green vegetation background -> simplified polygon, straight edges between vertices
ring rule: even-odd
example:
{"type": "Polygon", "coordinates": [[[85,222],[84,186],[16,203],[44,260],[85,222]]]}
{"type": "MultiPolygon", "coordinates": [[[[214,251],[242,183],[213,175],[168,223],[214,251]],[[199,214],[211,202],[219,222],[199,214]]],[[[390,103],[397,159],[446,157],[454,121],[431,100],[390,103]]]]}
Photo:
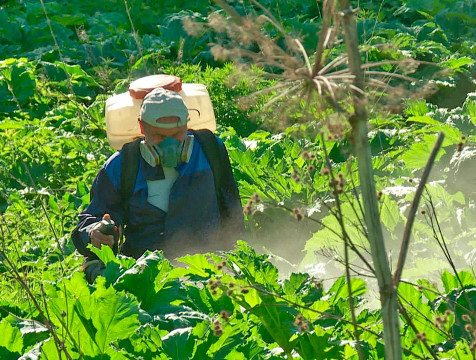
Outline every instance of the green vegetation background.
{"type": "MultiPolygon", "coordinates": [[[[16,359],[24,352],[42,359],[59,357],[52,332],[11,269],[16,269],[46,312],[72,358],[125,359],[131,358],[184,359],[226,358],[231,359],[282,359],[294,350],[302,359],[357,357],[350,330],[346,288],[342,279],[322,290],[321,280],[342,272],[341,264],[330,259],[341,256],[340,239],[331,230],[339,226],[322,204],[331,200],[327,178],[319,174],[324,162],[320,141],[309,125],[297,122],[298,113],[280,130],[269,124],[278,115],[261,109],[268,98],[262,95],[252,107],[240,107],[239,99],[271,85],[273,81],[236,78],[235,65],[214,60],[208,44],[226,42],[225,36],[209,31],[195,38],[182,29],[185,17],[201,23],[220,8],[207,1],[5,1],[0,5],[0,230],[2,253],[0,260],[0,334],[0,359],[16,359]],[[78,213],[89,203],[88,189],[101,165],[113,152],[106,140],[103,104],[109,95],[125,91],[130,81],[155,72],[179,75],[183,81],[207,84],[213,102],[221,136],[227,145],[245,206],[255,192],[264,200],[247,215],[249,242],[260,253],[274,254],[272,263],[244,244],[226,258],[190,256],[183,260],[189,269],[175,269],[157,254],[149,254],[140,262],[109,258],[107,280],[91,288],[84,281],[79,268],[81,259],[75,253],[69,237],[78,213]],[[306,218],[299,223],[287,208],[296,208],[326,224],[325,228],[306,218]],[[283,273],[305,271],[310,274],[293,274],[285,281],[278,277],[276,263],[283,273]],[[307,330],[295,320],[298,313],[305,314],[307,330]],[[138,283],[154,283],[153,289],[136,288],[138,283]],[[317,155],[311,159],[302,158],[303,149],[317,155]],[[211,290],[208,279],[223,281],[211,290]],[[220,268],[224,258],[230,266],[220,268]]],[[[445,130],[446,138],[427,192],[436,205],[439,220],[461,270],[471,268],[475,255],[474,203],[476,179],[474,175],[476,106],[475,81],[475,9],[472,1],[359,1],[358,26],[360,39],[369,61],[415,59],[437,64],[446,71],[440,74],[433,66],[421,66],[415,76],[431,80],[438,90],[429,98],[410,101],[392,113],[371,112],[371,142],[378,187],[383,193],[381,215],[390,251],[398,250],[405,210],[411,200],[417,178],[439,131],[445,130]]],[[[260,2],[275,13],[288,31],[300,35],[309,54],[316,48],[322,3],[313,1],[268,0],[260,2]]],[[[413,252],[405,276],[433,278],[449,267],[423,215],[415,226],[413,252]]],[[[405,285],[402,291],[409,303],[418,304],[413,312],[427,319],[445,315],[444,295],[459,299],[462,285],[447,271],[442,276],[443,287],[421,280],[432,291],[405,285]]],[[[429,324],[421,325],[433,348],[446,356],[470,356],[471,332],[465,333],[462,313],[452,312],[444,332],[429,324]]],[[[334,168],[348,176],[348,184],[358,185],[358,179],[347,170],[356,166],[350,159],[347,139],[326,141],[334,168]]],[[[367,310],[364,298],[359,298],[359,323],[380,332],[379,311],[367,310]]],[[[381,337],[366,332],[363,341],[368,358],[382,358],[381,337]]],[[[414,343],[415,330],[405,325],[405,347],[422,356],[428,351],[420,342],[414,343]]],[[[344,207],[350,228],[357,220],[354,213],[355,199],[349,198],[344,207]]],[[[248,1],[232,3],[242,15],[257,10],[248,1]]],[[[354,297],[366,292],[363,280],[355,279],[354,297]]],[[[476,286],[469,271],[462,276],[466,287],[476,286]]],[[[364,245],[363,235],[353,228],[352,235],[364,245]]]]}

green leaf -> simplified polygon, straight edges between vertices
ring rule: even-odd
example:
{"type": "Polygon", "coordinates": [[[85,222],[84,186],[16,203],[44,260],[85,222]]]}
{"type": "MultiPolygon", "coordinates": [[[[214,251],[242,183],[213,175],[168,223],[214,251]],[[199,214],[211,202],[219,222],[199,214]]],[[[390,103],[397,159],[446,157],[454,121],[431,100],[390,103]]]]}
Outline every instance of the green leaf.
{"type": "Polygon", "coordinates": [[[393,232],[398,224],[402,221],[402,216],[399,207],[396,202],[389,197],[385,195],[382,200],[382,205],[380,209],[380,217],[383,225],[385,225],[390,232],[393,232]]]}
{"type": "Polygon", "coordinates": [[[407,121],[408,122],[414,122],[426,124],[435,125],[441,125],[441,122],[430,117],[431,116],[424,115],[422,116],[413,116],[408,118],[407,121]]]}
{"type": "Polygon", "coordinates": [[[190,359],[189,358],[194,348],[195,341],[193,336],[191,336],[192,331],[192,327],[183,328],[174,330],[168,333],[166,336],[162,337],[162,349],[171,359],[182,360],[190,359]]]}
{"type": "Polygon", "coordinates": [[[216,272],[216,265],[211,263],[205,255],[199,254],[193,255],[187,255],[177,259],[177,261],[184,263],[189,265],[189,266],[186,272],[188,276],[191,275],[196,275],[200,278],[208,278],[216,272]]]}
{"type": "Polygon", "coordinates": [[[289,279],[290,280],[285,280],[283,288],[285,294],[290,295],[296,295],[303,287],[306,283],[309,278],[309,274],[298,273],[300,274],[292,273],[289,279]]]}
{"type": "Polygon", "coordinates": [[[0,359],[15,359],[19,357],[22,353],[23,347],[23,341],[20,330],[18,328],[14,327],[8,322],[5,320],[0,321],[0,359]]]}
{"type": "Polygon", "coordinates": [[[442,273],[441,277],[442,283],[447,293],[459,288],[459,284],[457,278],[449,272],[446,270],[442,273]]]}
{"type": "Polygon", "coordinates": [[[115,284],[115,288],[119,290],[125,290],[135,295],[141,304],[141,308],[152,314],[165,314],[176,311],[181,307],[178,305],[187,299],[186,289],[179,279],[170,278],[170,274],[172,267],[168,261],[160,253],[156,252],[152,253],[146,252],[142,257],[138,259],[135,265],[121,275],[115,284]],[[145,287],[143,284],[149,284],[145,287]]]}
{"type": "MultiPolygon", "coordinates": [[[[332,286],[329,290],[328,293],[333,295],[328,299],[332,304],[341,299],[347,299],[349,295],[348,287],[346,282],[345,277],[340,277],[332,286]]],[[[366,284],[364,280],[356,278],[351,278],[351,290],[353,296],[358,296],[362,295],[367,292],[366,284]]]]}
{"type": "MultiPolygon", "coordinates": [[[[100,353],[106,353],[109,349],[110,343],[119,339],[125,339],[135,332],[139,325],[138,316],[138,306],[136,301],[132,299],[122,292],[117,292],[114,288],[110,287],[107,289],[98,289],[89,297],[80,298],[75,304],[74,309],[75,313],[79,316],[89,335],[97,347],[96,351],[100,353]]],[[[84,339],[80,342],[83,343],[84,339]]]]}
{"type": "MultiPolygon", "coordinates": [[[[405,163],[408,168],[416,170],[422,169],[425,165],[436,141],[436,136],[427,135],[423,137],[421,141],[413,143],[411,147],[402,157],[402,159],[405,163]]],[[[444,153],[444,152],[441,148],[436,157],[436,161],[438,161],[444,153]]]]}
{"type": "Polygon", "coordinates": [[[102,246],[100,250],[90,244],[87,245],[88,249],[89,249],[98,256],[101,261],[106,265],[111,262],[119,264],[120,262],[119,261],[114,254],[113,250],[108,246],[102,246]]]}
{"type": "Polygon", "coordinates": [[[466,65],[470,65],[474,64],[474,62],[471,58],[467,57],[462,57],[460,58],[456,58],[450,59],[443,63],[442,65],[450,68],[454,70],[460,70],[460,68],[466,65]]]}

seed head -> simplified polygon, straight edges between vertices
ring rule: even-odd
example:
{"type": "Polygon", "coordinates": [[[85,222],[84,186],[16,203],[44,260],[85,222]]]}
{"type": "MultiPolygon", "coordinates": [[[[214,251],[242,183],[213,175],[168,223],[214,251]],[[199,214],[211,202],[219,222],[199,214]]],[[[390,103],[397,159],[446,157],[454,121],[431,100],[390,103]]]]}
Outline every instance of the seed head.
{"type": "Polygon", "coordinates": [[[377,195],[377,199],[380,200],[382,198],[383,194],[384,193],[380,190],[381,191],[378,191],[377,195]]]}
{"type": "Polygon", "coordinates": [[[216,329],[215,331],[214,329],[214,334],[216,337],[220,337],[223,333],[223,330],[221,329],[216,329]]]}
{"type": "Polygon", "coordinates": [[[461,140],[465,140],[466,138],[465,134],[464,136],[463,134],[461,137],[461,140]]]}
{"type": "Polygon", "coordinates": [[[435,322],[437,326],[439,326],[444,324],[448,321],[447,320],[446,316],[436,316],[435,318],[435,322]]]}
{"type": "Polygon", "coordinates": [[[321,175],[329,175],[330,173],[329,169],[325,167],[324,166],[321,170],[321,175]]]}
{"type": "Polygon", "coordinates": [[[229,319],[229,315],[227,311],[223,310],[220,312],[220,316],[226,321],[230,320],[229,319]]]}
{"type": "Polygon", "coordinates": [[[251,205],[249,203],[244,207],[243,212],[246,215],[248,215],[252,213],[251,205]]]}
{"type": "Polygon", "coordinates": [[[426,335],[426,333],[424,332],[420,332],[422,333],[417,333],[417,335],[416,335],[418,339],[422,341],[426,341],[427,340],[426,335]]]}
{"type": "Polygon", "coordinates": [[[311,164],[311,165],[308,166],[308,172],[310,172],[310,173],[314,171],[315,171],[315,166],[311,164]]]}
{"type": "Polygon", "coordinates": [[[471,332],[473,330],[473,326],[471,324],[467,324],[465,325],[465,329],[467,332],[471,332]]]}
{"type": "Polygon", "coordinates": [[[242,294],[246,294],[249,293],[249,289],[245,288],[242,288],[241,291],[242,294]]]}
{"type": "Polygon", "coordinates": [[[303,323],[303,318],[302,314],[298,314],[295,319],[293,323],[293,325],[297,326],[301,326],[303,323]]]}
{"type": "Polygon", "coordinates": [[[445,309],[445,313],[444,311],[445,316],[449,316],[453,313],[448,309],[446,311],[445,309]]]}
{"type": "Polygon", "coordinates": [[[470,344],[470,351],[473,352],[476,350],[476,340],[473,340],[470,344]]]}
{"type": "Polygon", "coordinates": [[[257,193],[255,193],[251,196],[250,200],[255,201],[253,202],[260,203],[262,201],[260,197],[257,193]]]}
{"type": "Polygon", "coordinates": [[[227,296],[232,296],[233,294],[233,290],[232,289],[228,289],[227,292],[227,296]]]}
{"type": "Polygon", "coordinates": [[[300,327],[300,331],[304,332],[308,331],[309,327],[307,323],[303,323],[300,327]]]}
{"type": "Polygon", "coordinates": [[[309,160],[310,158],[310,153],[307,151],[303,151],[301,155],[301,157],[305,160],[309,160]]]}
{"type": "Polygon", "coordinates": [[[426,211],[425,210],[421,210],[421,214],[424,215],[426,214],[426,211]]]}
{"type": "Polygon", "coordinates": [[[463,150],[464,144],[463,142],[459,142],[457,145],[457,149],[456,147],[457,152],[461,152],[463,150]]]}
{"type": "Polygon", "coordinates": [[[304,217],[300,210],[296,208],[294,208],[293,211],[293,213],[297,221],[301,221],[303,218],[304,217]]]}
{"type": "Polygon", "coordinates": [[[471,317],[467,314],[463,314],[462,316],[462,320],[466,322],[470,322],[471,321],[471,317]]]}

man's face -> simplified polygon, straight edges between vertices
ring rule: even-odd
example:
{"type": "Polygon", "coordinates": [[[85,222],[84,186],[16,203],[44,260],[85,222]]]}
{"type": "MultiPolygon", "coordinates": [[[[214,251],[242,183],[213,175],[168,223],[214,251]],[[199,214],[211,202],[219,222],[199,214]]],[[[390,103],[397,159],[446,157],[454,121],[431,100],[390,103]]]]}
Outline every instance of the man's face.
{"type": "MultiPolygon", "coordinates": [[[[141,127],[142,132],[146,137],[150,141],[152,141],[156,144],[158,144],[168,137],[172,137],[179,141],[183,141],[187,134],[187,125],[179,126],[181,127],[165,128],[159,127],[148,124],[139,120],[141,127]]],[[[157,119],[157,123],[163,123],[165,124],[176,123],[179,121],[179,117],[175,116],[170,116],[157,119]]]]}

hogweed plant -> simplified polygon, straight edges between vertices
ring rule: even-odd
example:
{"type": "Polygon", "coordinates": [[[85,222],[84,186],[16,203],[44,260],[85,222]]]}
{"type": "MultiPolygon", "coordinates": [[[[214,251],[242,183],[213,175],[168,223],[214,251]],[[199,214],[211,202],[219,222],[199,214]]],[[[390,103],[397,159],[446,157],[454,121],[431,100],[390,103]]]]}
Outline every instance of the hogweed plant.
{"type": "MultiPolygon", "coordinates": [[[[258,75],[275,80],[274,86],[253,95],[257,96],[265,93],[273,95],[264,107],[272,109],[278,120],[295,123],[314,123],[316,130],[322,132],[321,145],[325,146],[325,135],[338,139],[348,132],[353,154],[358,162],[359,188],[360,194],[355,193],[357,199],[361,199],[358,212],[362,213],[361,231],[369,243],[372,263],[365,259],[363,247],[353,242],[343,219],[340,200],[344,189],[342,175],[336,176],[327,155],[323,170],[331,179],[329,183],[334,199],[333,209],[329,209],[336,217],[340,225],[340,236],[344,244],[344,260],[349,291],[350,308],[354,308],[350,282],[349,250],[354,251],[363,262],[368,271],[377,278],[380,296],[386,359],[402,359],[402,351],[400,328],[398,289],[409,245],[412,226],[422,193],[431,168],[444,137],[441,133],[427,163],[410,209],[395,273],[391,272],[385,246],[379,212],[379,195],[376,191],[368,134],[368,120],[367,107],[369,103],[383,102],[387,107],[398,105],[403,98],[420,97],[432,90],[429,83],[408,77],[422,64],[412,59],[379,61],[362,64],[362,53],[366,50],[359,48],[355,16],[359,9],[353,9],[347,0],[329,0],[323,2],[317,47],[310,56],[297,37],[290,35],[268,9],[255,0],[251,0],[251,4],[260,11],[260,15],[253,13],[243,16],[230,4],[221,0],[215,0],[228,16],[215,14],[209,17],[208,23],[185,22],[185,27],[190,33],[204,32],[207,28],[226,35],[220,42],[212,46],[212,54],[219,60],[234,60],[244,77],[249,76],[249,66],[255,66],[263,70],[258,75]],[[337,56],[335,49],[343,47],[345,51],[337,56]],[[384,71],[380,69],[391,66],[391,71],[384,71]]],[[[356,325],[356,315],[352,311],[352,319],[359,358],[365,359],[359,340],[359,331],[356,325]]],[[[253,204],[258,202],[255,196],[245,207],[245,213],[251,213],[253,204]]],[[[298,221],[305,216],[298,208],[290,209],[298,221]]],[[[301,175],[293,171],[292,178],[297,181],[301,181],[301,175]]],[[[312,163],[309,170],[314,170],[312,163]]]]}

